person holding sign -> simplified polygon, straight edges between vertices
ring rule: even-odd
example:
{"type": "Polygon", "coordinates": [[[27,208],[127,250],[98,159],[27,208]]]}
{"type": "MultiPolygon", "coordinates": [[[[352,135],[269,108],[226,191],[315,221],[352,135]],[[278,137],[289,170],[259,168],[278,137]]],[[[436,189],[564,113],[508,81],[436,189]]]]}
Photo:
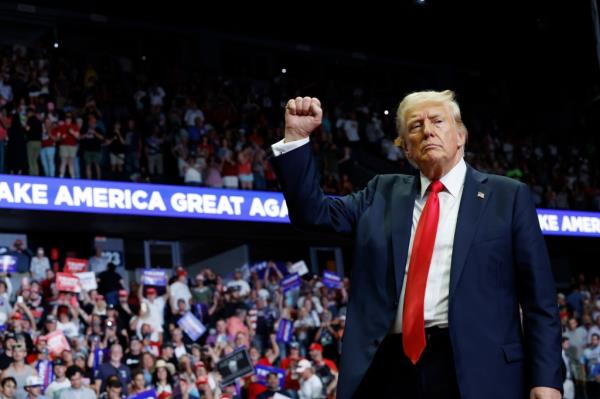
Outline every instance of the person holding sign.
{"type": "Polygon", "coordinates": [[[322,192],[318,168],[309,143],[310,134],[321,124],[323,112],[318,98],[304,97],[289,100],[285,110],[285,138],[273,145],[271,161],[283,191],[292,224],[300,228],[353,235],[356,241],[355,256],[337,394],[338,399],[357,397],[398,397],[399,393],[408,398],[507,398],[560,399],[562,389],[561,328],[555,300],[556,292],[548,255],[531,194],[525,184],[505,177],[479,172],[463,160],[468,133],[453,91],[418,91],[408,95],[400,102],[396,115],[398,135],[396,144],[420,173],[416,176],[393,174],[375,176],[362,191],[339,197],[328,197],[322,192]]]}

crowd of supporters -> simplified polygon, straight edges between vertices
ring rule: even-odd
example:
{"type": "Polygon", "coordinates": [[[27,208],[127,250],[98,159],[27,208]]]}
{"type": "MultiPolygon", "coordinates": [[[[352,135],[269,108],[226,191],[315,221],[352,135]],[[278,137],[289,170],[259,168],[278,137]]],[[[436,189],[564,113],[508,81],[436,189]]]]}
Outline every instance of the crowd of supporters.
{"type": "Polygon", "coordinates": [[[349,283],[347,279],[338,281],[337,286],[327,285],[319,275],[305,274],[299,283],[286,288],[281,279],[290,274],[293,263],[266,261],[249,268],[238,269],[230,275],[220,275],[208,267],[191,276],[182,266],[170,271],[167,285],[144,285],[140,278],[125,284],[124,271],[113,264],[98,251],[89,258],[87,270],[95,273],[97,288],[76,293],[66,290],[56,278],[65,266],[56,249],[48,257],[43,247],[31,252],[20,239],[2,250],[2,254],[16,258],[15,271],[0,276],[0,385],[3,398],[30,398],[43,397],[61,399],[130,396],[151,390],[157,398],[271,398],[276,392],[291,398],[320,398],[333,397],[337,382],[338,365],[345,322],[349,283]],[[266,377],[256,372],[225,386],[216,365],[233,351],[247,349],[253,366],[265,366],[266,377]],[[191,314],[207,328],[198,339],[180,321],[187,314],[191,314]],[[282,323],[286,323],[287,332],[283,333],[282,323]]]}
{"type": "MultiPolygon", "coordinates": [[[[176,82],[166,77],[155,77],[135,68],[131,61],[87,63],[76,57],[60,56],[39,48],[16,46],[1,48],[0,69],[0,173],[4,173],[99,179],[143,181],[258,190],[277,190],[276,177],[267,159],[267,148],[282,137],[282,109],[288,98],[300,94],[298,87],[310,87],[314,82],[296,81],[280,76],[271,80],[249,79],[206,71],[189,73],[176,82]]],[[[539,207],[600,210],[597,149],[592,145],[560,145],[538,135],[521,135],[492,121],[480,121],[471,129],[466,154],[467,161],[480,170],[509,176],[529,184],[539,207]]],[[[410,170],[401,150],[394,145],[394,103],[386,110],[369,89],[353,87],[352,82],[336,81],[333,88],[328,87],[322,101],[326,110],[321,128],[313,135],[312,142],[322,175],[323,190],[332,194],[348,194],[358,186],[356,169],[372,174],[380,172],[372,162],[364,162],[365,158],[374,157],[400,171],[410,170]]]]}

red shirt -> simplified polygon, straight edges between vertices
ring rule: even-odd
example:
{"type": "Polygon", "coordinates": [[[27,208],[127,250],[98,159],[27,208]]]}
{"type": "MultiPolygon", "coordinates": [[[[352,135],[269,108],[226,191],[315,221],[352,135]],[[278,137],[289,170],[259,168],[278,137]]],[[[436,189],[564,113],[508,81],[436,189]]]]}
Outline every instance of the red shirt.
{"type": "Polygon", "coordinates": [[[58,126],[50,131],[48,135],[44,136],[46,137],[42,139],[42,148],[53,147],[54,147],[56,142],[55,140],[59,137],[60,133],[60,130],[58,126]]]}
{"type": "Polygon", "coordinates": [[[78,144],[78,139],[74,135],[69,132],[69,128],[75,132],[79,132],[79,127],[75,124],[68,125],[64,124],[64,125],[58,127],[60,133],[61,141],[60,145],[70,146],[74,146],[78,144]]]}
{"type": "Polygon", "coordinates": [[[222,174],[224,176],[238,176],[238,167],[237,163],[233,163],[226,161],[223,163],[222,174]]]}

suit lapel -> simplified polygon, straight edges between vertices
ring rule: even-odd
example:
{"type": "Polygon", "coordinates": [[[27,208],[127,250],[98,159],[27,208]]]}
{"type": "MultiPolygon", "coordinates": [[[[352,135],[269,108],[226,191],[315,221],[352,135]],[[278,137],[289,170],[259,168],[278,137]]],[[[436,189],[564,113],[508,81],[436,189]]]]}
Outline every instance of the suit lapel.
{"type": "Polygon", "coordinates": [[[392,243],[395,273],[396,300],[399,300],[401,292],[402,285],[406,264],[411,232],[415,198],[419,189],[420,182],[419,178],[412,176],[404,176],[396,182],[392,191],[391,221],[392,227],[392,243]]]}
{"type": "Polygon", "coordinates": [[[491,195],[491,190],[489,186],[485,184],[487,177],[483,174],[479,172],[468,165],[465,180],[458,216],[455,233],[451,266],[449,300],[452,300],[453,294],[459,282],[474,235],[478,226],[479,220],[491,195]]]}

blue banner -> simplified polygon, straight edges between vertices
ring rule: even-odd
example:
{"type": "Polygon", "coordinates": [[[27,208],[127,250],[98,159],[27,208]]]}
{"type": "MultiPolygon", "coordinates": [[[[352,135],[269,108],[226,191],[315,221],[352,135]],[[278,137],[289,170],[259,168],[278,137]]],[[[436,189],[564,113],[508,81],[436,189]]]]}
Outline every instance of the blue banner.
{"type": "MultiPolygon", "coordinates": [[[[262,222],[289,223],[288,210],[281,192],[270,192],[146,184],[8,175],[0,175],[0,209],[33,210],[128,215],[173,217],[262,222]]],[[[543,234],[554,235],[600,237],[600,212],[586,212],[563,210],[537,209],[538,215],[543,234]]]]}
{"type": "Polygon", "coordinates": [[[121,215],[130,215],[155,216],[266,222],[289,223],[288,212],[282,193],[271,192],[160,185],[69,179],[64,179],[24,176],[0,175],[0,208],[31,210],[79,212],[121,215]]]}
{"type": "Polygon", "coordinates": [[[279,322],[277,333],[276,337],[279,342],[289,343],[291,341],[293,334],[293,324],[290,320],[282,318],[279,322]]]}
{"type": "Polygon", "coordinates": [[[148,389],[150,390],[143,391],[136,394],[127,396],[127,399],[154,399],[158,397],[155,390],[153,389],[148,389]]]}
{"type": "Polygon", "coordinates": [[[323,274],[322,281],[325,286],[329,288],[331,288],[338,289],[342,287],[342,284],[341,277],[334,273],[326,271],[324,271],[323,274]]]}
{"type": "Polygon", "coordinates": [[[268,374],[272,372],[276,373],[279,379],[280,387],[285,387],[285,374],[286,374],[285,370],[279,368],[261,365],[254,365],[255,373],[257,378],[257,382],[263,385],[267,385],[267,378],[268,374]]]}
{"type": "Polygon", "coordinates": [[[144,285],[163,286],[163,287],[167,285],[168,279],[166,271],[161,269],[144,269],[142,276],[142,281],[144,285]]]}
{"type": "Polygon", "coordinates": [[[537,209],[538,219],[542,232],[547,235],[573,236],[592,237],[600,237],[600,213],[596,212],[588,212],[564,210],[542,209],[537,209]]]}
{"type": "Polygon", "coordinates": [[[300,287],[301,285],[301,280],[300,276],[296,273],[294,273],[287,276],[283,279],[281,280],[280,285],[284,293],[288,291],[293,288],[300,287]]]}

